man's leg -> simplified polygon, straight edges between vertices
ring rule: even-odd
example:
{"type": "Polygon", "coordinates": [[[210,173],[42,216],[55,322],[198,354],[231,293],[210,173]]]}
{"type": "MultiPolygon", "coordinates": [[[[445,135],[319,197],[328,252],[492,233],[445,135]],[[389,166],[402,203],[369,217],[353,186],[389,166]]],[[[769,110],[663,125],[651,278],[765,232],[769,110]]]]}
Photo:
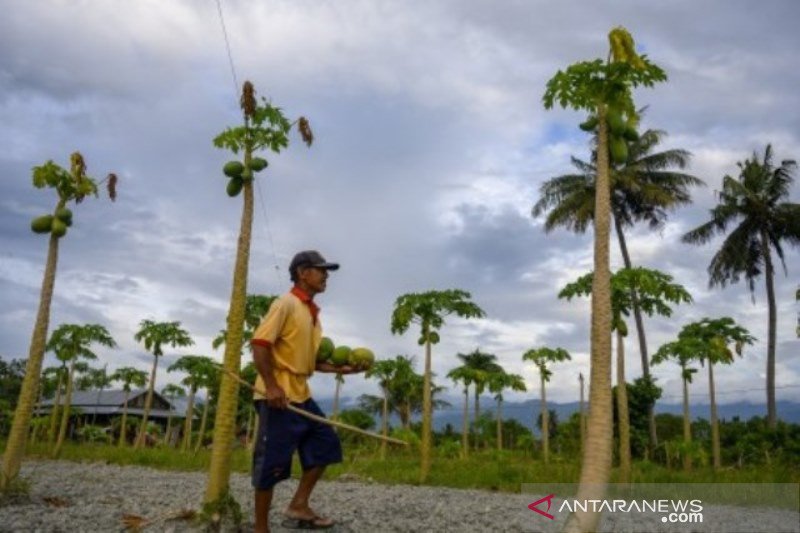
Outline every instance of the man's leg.
{"type": "Polygon", "coordinates": [[[288,513],[292,516],[307,518],[312,518],[314,514],[309,505],[310,496],[316,484],[323,474],[326,466],[319,466],[310,468],[304,471],[301,477],[296,491],[288,507],[288,513]]]}
{"type": "Polygon", "coordinates": [[[273,492],[273,488],[266,490],[255,490],[255,520],[254,533],[269,533],[269,512],[271,504],[273,492]]]}

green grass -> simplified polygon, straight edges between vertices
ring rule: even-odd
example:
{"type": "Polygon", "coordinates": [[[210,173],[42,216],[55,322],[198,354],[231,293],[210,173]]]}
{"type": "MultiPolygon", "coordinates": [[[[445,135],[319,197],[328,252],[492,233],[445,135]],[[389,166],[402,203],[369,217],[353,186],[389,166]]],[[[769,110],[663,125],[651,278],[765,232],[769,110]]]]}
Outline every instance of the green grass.
{"type": "MultiPolygon", "coordinates": [[[[467,460],[449,457],[434,457],[427,485],[509,492],[519,492],[523,483],[575,483],[580,475],[579,460],[554,456],[549,465],[519,452],[486,450],[472,453],[467,460]]],[[[61,459],[80,462],[98,462],[123,465],[136,465],[174,471],[205,471],[210,464],[210,450],[201,450],[197,453],[184,453],[168,448],[151,448],[136,450],[101,444],[84,444],[66,443],[62,450],[61,459]]],[[[671,470],[657,464],[640,461],[633,464],[633,482],[641,483],[800,483],[800,466],[746,467],[742,469],[723,469],[717,473],[711,467],[699,467],[688,473],[681,470],[671,470]]],[[[381,462],[374,449],[363,449],[346,445],[344,463],[331,466],[326,473],[326,479],[336,479],[342,476],[388,484],[418,484],[419,464],[417,457],[408,451],[390,450],[386,460],[381,462]]],[[[249,452],[239,447],[232,454],[232,471],[242,473],[249,473],[251,460],[249,452]]],[[[49,448],[43,443],[29,446],[28,458],[50,459],[49,448]]],[[[293,473],[299,475],[299,466],[295,460],[293,473]]],[[[611,481],[615,482],[617,473],[614,469],[611,481]]]]}

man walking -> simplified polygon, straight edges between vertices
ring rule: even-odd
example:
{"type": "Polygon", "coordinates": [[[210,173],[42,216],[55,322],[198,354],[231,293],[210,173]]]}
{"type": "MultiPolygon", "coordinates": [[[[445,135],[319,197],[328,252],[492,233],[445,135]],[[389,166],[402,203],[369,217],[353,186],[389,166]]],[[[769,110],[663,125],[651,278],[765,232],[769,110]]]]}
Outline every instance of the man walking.
{"type": "Polygon", "coordinates": [[[290,277],[294,285],[290,291],[273,302],[251,340],[254,361],[258,374],[256,388],[267,395],[256,394],[254,399],[259,418],[259,428],[254,453],[252,480],[255,491],[255,532],[269,532],[269,513],[274,485],[290,476],[292,456],[297,449],[303,472],[295,494],[286,510],[284,526],[303,529],[326,529],[335,525],[331,519],[319,516],[309,506],[309,497],[327,465],[343,461],[339,438],[332,428],[286,409],[288,404],[320,416],[325,416],[312,398],[307,380],[315,371],[348,374],[359,371],[349,366],[335,367],[328,363],[317,363],[316,356],[322,336],[318,305],[313,301],[316,295],[325,291],[329,272],[339,269],[339,264],[327,262],[317,250],[296,253],[289,267],[290,277]]]}

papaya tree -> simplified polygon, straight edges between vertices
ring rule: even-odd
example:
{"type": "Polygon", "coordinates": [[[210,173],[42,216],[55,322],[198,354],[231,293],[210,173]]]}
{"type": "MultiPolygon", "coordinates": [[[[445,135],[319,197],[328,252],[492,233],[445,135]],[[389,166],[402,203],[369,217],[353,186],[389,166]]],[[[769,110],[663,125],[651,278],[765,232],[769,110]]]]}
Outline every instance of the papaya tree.
{"type": "Polygon", "coordinates": [[[143,388],[147,381],[147,372],[131,367],[120,367],[111,374],[112,381],[122,382],[123,390],[125,394],[118,446],[121,447],[125,444],[127,436],[127,425],[128,403],[132,386],[139,388],[143,388]]]}
{"type": "Polygon", "coordinates": [[[153,354],[154,360],[150,376],[143,414],[134,446],[136,450],[144,445],[148,424],[149,413],[151,409],[153,395],[155,387],[158,359],[163,353],[162,347],[166,345],[173,348],[190,346],[194,344],[187,331],[180,327],[180,322],[176,321],[170,322],[156,322],[152,320],[146,319],[141,321],[140,328],[134,335],[135,340],[143,343],[146,349],[153,354]]]}
{"type": "Polygon", "coordinates": [[[391,320],[391,333],[396,334],[404,334],[413,323],[419,325],[420,329],[419,345],[425,347],[425,364],[423,378],[422,403],[422,429],[420,453],[421,457],[420,482],[425,482],[430,472],[432,435],[432,373],[431,369],[432,347],[440,341],[439,330],[445,325],[445,316],[454,315],[465,319],[482,317],[486,314],[479,306],[472,302],[470,293],[459,289],[440,291],[430,291],[422,293],[410,293],[402,295],[396,300],[391,320]]]}
{"type": "Polygon", "coordinates": [[[209,357],[201,355],[185,355],[176,360],[173,364],[168,367],[167,372],[181,371],[188,375],[180,382],[189,388],[187,406],[185,414],[183,433],[181,444],[181,451],[187,451],[191,443],[192,425],[194,414],[194,405],[197,391],[209,383],[213,375],[217,373],[217,364],[209,357]]]}
{"type": "MultiPolygon", "coordinates": [[[[177,384],[169,383],[161,391],[162,396],[169,400],[171,405],[178,398],[182,398],[186,396],[186,392],[184,388],[177,384]]],[[[172,405],[168,415],[167,426],[165,432],[165,442],[169,445],[171,440],[172,426],[172,405]]]]}
{"type": "Polygon", "coordinates": [[[475,447],[477,450],[479,443],[477,426],[480,415],[480,397],[484,392],[491,374],[504,372],[498,363],[496,355],[483,352],[478,348],[466,354],[458,353],[457,357],[463,362],[465,366],[473,370],[472,379],[474,386],[474,402],[473,425],[475,432],[475,447]]]}
{"type": "Polygon", "coordinates": [[[734,360],[734,354],[741,356],[744,345],[752,344],[755,340],[746,329],[736,324],[731,317],[723,317],[718,319],[705,318],[700,321],[685,325],[679,333],[679,338],[683,337],[696,341],[696,348],[695,357],[702,364],[707,364],[709,379],[710,417],[713,467],[717,469],[721,468],[721,460],[719,426],[715,395],[714,364],[731,364],[734,360]]]}
{"type": "Polygon", "coordinates": [[[549,412],[547,407],[546,394],[546,385],[552,375],[552,371],[548,368],[548,364],[571,360],[571,355],[564,348],[555,348],[543,347],[536,349],[531,349],[525,352],[522,357],[523,361],[529,361],[534,363],[538,368],[540,375],[540,380],[541,400],[540,404],[542,425],[542,436],[543,458],[546,465],[549,461],[549,412]]]}
{"type": "MultiPolygon", "coordinates": [[[[656,270],[639,267],[619,269],[611,277],[612,331],[616,332],[617,360],[617,406],[619,429],[620,483],[630,483],[631,466],[630,423],[625,372],[625,339],[628,333],[627,319],[635,307],[649,316],[657,315],[669,317],[673,312],[669,304],[691,303],[692,299],[690,295],[682,285],[673,283],[673,277],[656,270]]],[[[559,294],[559,298],[571,299],[571,297],[591,295],[593,273],[589,273],[564,287],[559,294]]]]}
{"type": "Polygon", "coordinates": [[[502,450],[503,434],[502,427],[503,423],[502,416],[503,392],[506,389],[514,391],[523,392],[527,390],[522,376],[515,374],[509,374],[504,371],[490,374],[487,383],[490,392],[494,393],[497,404],[496,413],[496,445],[498,450],[502,450]]]}
{"type": "Polygon", "coordinates": [[[690,452],[692,440],[688,385],[692,382],[693,375],[698,372],[696,368],[688,366],[693,362],[697,361],[697,355],[703,348],[701,340],[685,336],[661,346],[651,359],[651,365],[657,365],[669,360],[677,360],[681,370],[683,407],[683,446],[684,450],[683,461],[684,470],[689,471],[692,467],[692,458],[690,452]]]}
{"type": "Polygon", "coordinates": [[[59,419],[58,416],[60,409],[63,386],[66,380],[68,369],[65,361],[60,361],[61,364],[57,367],[48,367],[43,373],[43,375],[51,375],[57,380],[53,404],[50,415],[48,435],[48,441],[50,445],[54,444],[56,439],[59,419]]]}
{"type": "Polygon", "coordinates": [[[447,377],[457,384],[463,383],[464,402],[462,422],[462,458],[466,459],[469,454],[469,385],[475,383],[478,371],[465,364],[448,371],[447,377]]]}
{"type": "MultiPolygon", "coordinates": [[[[597,142],[597,174],[595,187],[594,228],[594,286],[592,291],[591,328],[590,412],[578,494],[579,499],[603,499],[610,474],[613,437],[611,399],[611,312],[609,250],[610,228],[610,156],[617,165],[628,159],[628,149],[625,135],[635,137],[638,117],[631,93],[632,89],[641,86],[648,87],[667,79],[664,71],[636,52],[632,37],[623,27],[617,27],[609,33],[610,49],[607,60],[598,59],[576,63],[557,73],[548,83],[543,99],[545,108],[549,109],[556,105],[586,111],[590,116],[582,125],[583,129],[592,132],[597,142]]],[[[599,514],[592,512],[575,512],[567,519],[566,532],[596,530],[599,514]]]]}
{"type": "MultiPolygon", "coordinates": [[[[70,156],[70,170],[65,169],[51,161],[33,168],[33,186],[39,189],[49,188],[55,190],[57,197],[52,213],[35,218],[30,226],[34,233],[49,235],[49,242],[37,314],[33,329],[24,378],[17,402],[11,429],[6,444],[0,476],[0,491],[8,489],[18,476],[24,454],[30,422],[38,390],[38,385],[47,342],[51,303],[54,290],[60,239],[64,237],[73,220],[73,213],[68,207],[72,202],[80,203],[89,195],[98,196],[98,182],[86,174],[86,166],[83,156],[77,151],[70,156]]],[[[112,202],[116,197],[117,176],[110,173],[105,180],[112,202]]]]}
{"type": "Polygon", "coordinates": [[[111,348],[116,347],[116,343],[106,328],[97,324],[78,325],[74,324],[61,324],[52,334],[46,346],[46,350],[55,352],[59,360],[69,363],[69,367],[64,405],[58,437],[52,453],[53,458],[58,458],[66,435],[71,403],[71,398],[76,368],[79,359],[97,359],[97,355],[90,349],[93,344],[97,344],[111,348]]]}
{"type": "Polygon", "coordinates": [[[294,124],[286,118],[281,108],[274,106],[263,98],[258,103],[255,90],[251,82],[245,81],[240,102],[243,113],[243,125],[227,129],[212,140],[215,146],[242,155],[242,161],[234,160],[225,164],[223,171],[229,178],[227,194],[233,198],[243,191],[243,204],[226,329],[227,333],[223,365],[226,372],[221,375],[219,398],[215,418],[213,441],[209,473],[204,498],[204,508],[212,514],[216,511],[226,511],[221,506],[223,502],[230,500],[229,485],[231,456],[238,408],[238,383],[231,375],[239,374],[246,312],[246,296],[253,215],[253,182],[256,174],[268,167],[268,161],[254,154],[265,149],[277,154],[289,144],[289,131],[296,125],[305,143],[309,146],[313,143],[313,135],[308,120],[301,116],[294,124]]]}

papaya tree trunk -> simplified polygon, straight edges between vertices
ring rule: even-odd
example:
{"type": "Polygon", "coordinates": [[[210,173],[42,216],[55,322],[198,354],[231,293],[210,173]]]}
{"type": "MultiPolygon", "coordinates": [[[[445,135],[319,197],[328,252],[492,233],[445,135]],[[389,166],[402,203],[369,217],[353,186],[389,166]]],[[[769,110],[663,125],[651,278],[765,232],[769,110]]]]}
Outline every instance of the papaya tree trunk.
{"type": "Polygon", "coordinates": [[[48,438],[48,442],[50,445],[54,445],[56,439],[59,419],[58,416],[62,396],[61,393],[63,385],[63,377],[61,371],[59,374],[55,398],[52,411],[51,410],[48,438]]]}
{"type": "MultiPolygon", "coordinates": [[[[388,398],[389,392],[386,387],[383,387],[382,417],[382,434],[384,437],[388,436],[388,398]]],[[[385,440],[381,442],[380,455],[381,460],[386,460],[387,444],[385,440]]]]}
{"type": "MultiPolygon", "coordinates": [[[[50,318],[50,309],[54,287],[58,257],[58,238],[51,234],[50,239],[36,320],[33,330],[25,374],[17,403],[11,428],[3,455],[2,469],[0,473],[0,491],[7,489],[18,476],[24,454],[37,390],[42,369],[50,318]]],[[[57,209],[64,207],[65,203],[62,199],[57,205],[57,209]]]]}
{"type": "Polygon", "coordinates": [[[203,411],[201,419],[201,423],[198,437],[195,446],[194,453],[198,452],[202,446],[203,441],[206,428],[208,411],[210,401],[210,397],[207,397],[204,403],[203,411]]]}
{"type": "MultiPolygon", "coordinates": [[[[642,364],[642,372],[644,377],[649,380],[650,378],[650,371],[649,358],[645,334],[641,309],[639,302],[638,294],[633,284],[630,289],[630,294],[637,332],[637,336],[639,343],[639,348],[642,364]]],[[[632,264],[628,251],[624,232],[617,216],[615,214],[614,219],[614,223],[618,238],[619,244],[625,267],[631,270],[632,264]]],[[[649,439],[650,449],[654,452],[658,445],[657,430],[655,419],[654,405],[650,404],[647,409],[648,421],[649,439]]]]}
{"type": "Polygon", "coordinates": [[[123,409],[123,414],[121,423],[120,434],[118,443],[118,447],[121,447],[125,445],[127,438],[127,426],[128,404],[130,394],[130,390],[125,390],[125,397],[123,409]]]}
{"type": "Polygon", "coordinates": [[[502,399],[498,399],[497,404],[497,418],[496,422],[497,444],[497,449],[502,451],[502,399]]]}
{"type": "Polygon", "coordinates": [[[543,460],[545,464],[549,464],[549,412],[547,407],[546,392],[546,383],[544,370],[543,369],[540,373],[541,403],[540,401],[541,421],[542,444],[543,456],[543,460]]]}
{"type": "Polygon", "coordinates": [[[721,462],[720,441],[719,426],[717,414],[717,409],[715,397],[715,390],[713,370],[713,364],[709,359],[708,363],[709,379],[710,409],[710,417],[711,431],[712,449],[713,467],[716,471],[721,468],[721,462]]]}
{"type": "Polygon", "coordinates": [[[619,454],[620,462],[619,483],[629,484],[631,480],[631,465],[630,430],[629,410],[625,375],[624,342],[624,338],[618,329],[616,338],[617,344],[617,402],[619,437],[619,454]]]}
{"type": "Polygon", "coordinates": [[[337,421],[339,412],[339,403],[340,389],[342,381],[341,374],[337,374],[335,381],[336,385],[335,386],[335,393],[332,411],[332,419],[337,421]]]}
{"type": "Polygon", "coordinates": [[[181,447],[181,451],[185,452],[188,450],[191,439],[194,410],[194,401],[197,389],[197,385],[193,384],[191,385],[184,424],[181,447]]]}
{"type": "Polygon", "coordinates": [[[685,377],[683,380],[683,430],[684,444],[683,465],[684,471],[690,471],[692,467],[692,460],[690,450],[692,438],[691,435],[691,428],[689,406],[688,381],[685,377]]]}
{"type": "MultiPolygon", "coordinates": [[[[611,303],[609,249],[610,227],[610,200],[609,147],[605,105],[601,103],[598,107],[597,173],[594,226],[594,272],[591,299],[591,334],[590,409],[587,428],[587,435],[577,495],[578,500],[602,499],[605,495],[610,474],[613,442],[613,429],[611,387],[611,303]]],[[[577,511],[571,514],[565,525],[565,531],[572,533],[596,530],[600,515],[588,512],[577,511]]]]}
{"type": "Polygon", "coordinates": [[[469,439],[469,406],[468,387],[465,383],[464,392],[464,405],[462,423],[462,458],[466,459],[468,457],[469,439]]]}
{"type": "Polygon", "coordinates": [[[147,429],[147,424],[152,404],[158,361],[159,356],[154,354],[154,362],[151,371],[150,381],[146,397],[142,420],[141,421],[140,426],[134,446],[134,449],[139,449],[144,445],[147,429]]]}
{"type": "Polygon", "coordinates": [[[73,386],[76,357],[71,360],[67,381],[64,404],[64,408],[62,409],[61,420],[57,439],[54,447],[52,451],[52,458],[57,459],[59,456],[66,436],[67,428],[69,424],[69,419],[71,412],[71,399],[73,386]]]}
{"type": "MultiPolygon", "coordinates": [[[[210,467],[204,499],[205,504],[212,504],[217,502],[228,493],[231,467],[231,456],[235,430],[235,421],[238,404],[238,381],[232,377],[239,374],[245,314],[247,285],[253,216],[253,180],[249,180],[244,183],[243,192],[244,199],[233,279],[230,305],[228,314],[226,346],[223,364],[226,371],[222,373],[214,427],[210,467]]],[[[249,145],[244,151],[244,164],[249,166],[252,155],[249,145]]]]}
{"type": "Polygon", "coordinates": [[[428,328],[424,326],[423,330],[426,335],[425,350],[425,367],[423,385],[423,408],[422,425],[421,446],[420,450],[421,456],[420,483],[424,483],[427,479],[430,471],[431,459],[432,400],[431,389],[431,344],[428,338],[428,328]]]}
{"type": "Polygon", "coordinates": [[[761,240],[765,265],[765,276],[768,304],[768,331],[767,354],[766,384],[767,402],[767,421],[769,429],[775,429],[777,422],[777,414],[775,394],[775,369],[776,359],[775,355],[776,343],[776,324],[777,316],[774,285],[774,271],[769,242],[769,238],[766,231],[762,231],[761,240]]]}
{"type": "Polygon", "coordinates": [[[479,430],[480,404],[479,397],[480,399],[480,388],[478,382],[475,385],[474,401],[473,424],[472,428],[473,432],[474,449],[477,451],[479,448],[480,439],[479,430]]]}

